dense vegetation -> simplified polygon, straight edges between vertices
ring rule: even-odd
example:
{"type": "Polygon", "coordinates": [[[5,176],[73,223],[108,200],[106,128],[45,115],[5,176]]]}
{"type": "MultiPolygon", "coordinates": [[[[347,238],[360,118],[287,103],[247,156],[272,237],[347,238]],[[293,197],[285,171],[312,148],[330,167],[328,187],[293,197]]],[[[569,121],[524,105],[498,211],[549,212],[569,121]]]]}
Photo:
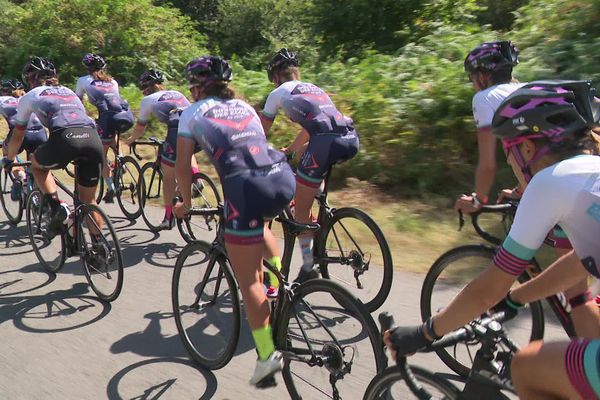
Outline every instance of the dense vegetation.
{"type": "MultiPolygon", "coordinates": [[[[57,61],[63,81],[70,84],[83,72],[79,61],[84,53],[92,51],[106,55],[111,73],[124,85],[132,84],[143,69],[158,66],[171,78],[170,85],[186,90],[181,75],[184,64],[194,56],[208,52],[221,54],[233,60],[235,68],[235,88],[250,102],[259,109],[272,87],[266,79],[264,64],[274,50],[286,46],[299,50],[303,63],[303,77],[327,89],[341,109],[353,117],[361,135],[362,147],[359,156],[338,170],[409,195],[436,193],[453,194],[471,189],[476,150],[471,108],[472,90],[463,71],[462,62],[467,51],[481,41],[505,38],[516,42],[521,51],[521,63],[514,73],[521,80],[549,78],[600,78],[600,41],[600,2],[596,0],[335,0],[108,0],[97,2],[82,0],[0,0],[0,11],[6,32],[0,45],[0,75],[17,77],[24,62],[30,55],[45,55],[57,61]]],[[[297,129],[279,117],[272,138],[278,146],[288,142],[297,129]]],[[[141,97],[135,87],[123,90],[134,106],[141,97]]]]}

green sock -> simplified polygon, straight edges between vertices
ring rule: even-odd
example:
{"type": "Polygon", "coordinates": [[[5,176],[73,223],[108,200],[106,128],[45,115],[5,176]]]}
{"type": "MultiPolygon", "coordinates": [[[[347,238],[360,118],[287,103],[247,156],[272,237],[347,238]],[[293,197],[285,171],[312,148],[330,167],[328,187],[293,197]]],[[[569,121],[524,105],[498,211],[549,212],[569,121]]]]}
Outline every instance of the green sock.
{"type": "Polygon", "coordinates": [[[254,330],[252,330],[252,334],[260,360],[266,360],[275,350],[270,324],[261,328],[254,330]]]}
{"type": "MultiPolygon", "coordinates": [[[[281,263],[281,259],[279,256],[275,256],[270,259],[266,260],[266,262],[270,265],[274,267],[280,272],[282,267],[281,263]]],[[[272,272],[268,270],[267,269],[267,273],[269,277],[271,285],[276,288],[280,287],[279,286],[279,282],[277,279],[276,275],[272,272]]]]}

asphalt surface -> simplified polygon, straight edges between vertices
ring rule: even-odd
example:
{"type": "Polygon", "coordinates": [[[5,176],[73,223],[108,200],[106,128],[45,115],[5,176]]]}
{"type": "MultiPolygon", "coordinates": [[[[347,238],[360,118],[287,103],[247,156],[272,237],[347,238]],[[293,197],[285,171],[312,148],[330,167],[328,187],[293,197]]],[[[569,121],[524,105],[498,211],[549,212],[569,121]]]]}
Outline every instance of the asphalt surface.
{"type": "MultiPolygon", "coordinates": [[[[176,258],[184,243],[176,229],[155,234],[148,231],[142,219],[132,222],[125,220],[116,205],[101,205],[112,218],[121,243],[125,269],[123,292],[117,300],[109,304],[99,301],[88,287],[79,259],[72,257],[57,275],[48,274],[40,267],[29,243],[25,222],[15,227],[0,221],[0,326],[1,350],[0,399],[218,399],[248,399],[262,396],[290,398],[280,376],[278,387],[267,390],[256,390],[247,383],[253,370],[256,357],[247,327],[244,322],[237,354],[227,366],[217,371],[202,370],[192,363],[178,337],[171,306],[171,277],[176,258]]],[[[419,323],[418,302],[422,277],[396,270],[391,294],[382,309],[391,311],[399,323],[407,325],[419,323]]],[[[434,355],[418,355],[412,358],[414,363],[438,371],[450,372],[434,355]]],[[[358,382],[344,399],[361,399],[366,383],[358,382]]],[[[547,328],[547,337],[565,338],[560,329],[550,323],[547,328]]],[[[312,392],[304,398],[327,398],[312,392]]]]}

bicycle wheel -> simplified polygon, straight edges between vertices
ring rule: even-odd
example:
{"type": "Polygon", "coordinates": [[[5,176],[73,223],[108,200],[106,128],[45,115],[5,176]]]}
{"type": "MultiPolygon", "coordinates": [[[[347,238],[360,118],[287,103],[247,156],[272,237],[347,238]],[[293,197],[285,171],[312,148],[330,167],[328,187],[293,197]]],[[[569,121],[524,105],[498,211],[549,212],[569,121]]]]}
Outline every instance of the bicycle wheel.
{"type": "MultiPolygon", "coordinates": [[[[394,365],[387,368],[373,379],[366,390],[363,400],[388,400],[417,398],[403,381],[401,373],[398,367],[394,365]]],[[[437,375],[417,366],[411,366],[411,370],[416,380],[422,385],[423,389],[431,395],[431,399],[448,399],[446,400],[458,399],[461,391],[449,381],[437,375]]]]}
{"type": "Polygon", "coordinates": [[[98,181],[98,182],[96,194],[96,204],[100,204],[102,202],[105,192],[105,181],[101,174],[98,181]]]}
{"type": "MultiPolygon", "coordinates": [[[[423,283],[420,302],[421,314],[423,321],[446,306],[459,292],[464,286],[491,265],[496,249],[482,245],[467,245],[450,250],[437,259],[428,272],[423,283]]],[[[542,339],[544,332],[544,319],[542,307],[540,302],[535,302],[521,310],[516,318],[503,324],[508,335],[521,347],[532,340],[542,339]]],[[[460,343],[450,348],[440,349],[436,351],[441,360],[451,369],[462,376],[467,376],[469,372],[476,352],[481,344],[477,342],[460,343]]]]}
{"type": "Polygon", "coordinates": [[[100,299],[109,302],[114,301],[120,294],[123,283],[123,269],[122,258],[118,239],[109,218],[100,207],[92,204],[82,204],[80,209],[77,224],[77,232],[82,264],[89,285],[100,299]]]}
{"type": "Polygon", "coordinates": [[[283,377],[290,396],[294,399],[323,397],[336,398],[335,393],[339,394],[339,398],[356,398],[356,393],[361,393],[378,372],[382,371],[385,365],[381,336],[370,314],[363,304],[345,289],[332,281],[320,279],[305,282],[296,288],[291,300],[285,299],[280,312],[276,314],[273,326],[276,348],[284,354],[283,377]]]}
{"type": "Polygon", "coordinates": [[[24,207],[23,184],[20,180],[15,179],[13,180],[10,172],[5,169],[4,168],[0,174],[0,191],[1,189],[0,198],[1,204],[7,218],[12,225],[16,225],[21,221],[24,207]]]}
{"type": "Polygon", "coordinates": [[[363,211],[353,208],[343,208],[334,211],[322,234],[318,234],[317,258],[322,276],[339,282],[353,294],[362,301],[370,312],[377,310],[385,301],[391,288],[393,277],[393,265],[392,258],[388,244],[382,232],[376,223],[363,211]],[[368,280],[362,275],[368,273],[368,280]]]}
{"type": "Polygon", "coordinates": [[[66,259],[65,236],[61,235],[52,236],[48,234],[47,228],[49,221],[48,211],[41,210],[42,202],[42,195],[39,189],[35,189],[29,195],[27,200],[26,213],[27,226],[30,240],[35,254],[42,265],[47,271],[54,273],[60,270],[64,264],[66,259]]]}
{"type": "MultiPolygon", "coordinates": [[[[202,173],[197,173],[193,175],[192,188],[192,206],[200,208],[211,208],[215,207],[222,202],[221,196],[214,182],[206,175],[202,173]]],[[[215,230],[218,222],[214,216],[199,216],[198,215],[176,220],[180,234],[188,244],[206,237],[205,233],[215,230]]]]}
{"type": "Polygon", "coordinates": [[[159,227],[164,217],[164,210],[162,189],[163,181],[163,176],[159,165],[153,162],[149,162],[144,165],[141,170],[141,174],[143,178],[143,186],[144,190],[141,193],[142,216],[149,229],[154,232],[159,231],[159,227]]]}
{"type": "Polygon", "coordinates": [[[115,179],[116,195],[119,206],[123,213],[128,219],[133,220],[137,219],[142,213],[142,207],[139,200],[140,178],[142,176],[140,166],[134,158],[130,156],[125,156],[120,158],[118,168],[115,172],[115,179]]]}
{"type": "Polygon", "coordinates": [[[172,305],[179,336],[192,359],[200,365],[209,369],[218,369],[223,367],[232,359],[240,336],[240,307],[236,282],[232,274],[228,261],[222,253],[211,251],[211,246],[205,242],[195,242],[186,246],[179,255],[174,270],[172,282],[172,305]]]}

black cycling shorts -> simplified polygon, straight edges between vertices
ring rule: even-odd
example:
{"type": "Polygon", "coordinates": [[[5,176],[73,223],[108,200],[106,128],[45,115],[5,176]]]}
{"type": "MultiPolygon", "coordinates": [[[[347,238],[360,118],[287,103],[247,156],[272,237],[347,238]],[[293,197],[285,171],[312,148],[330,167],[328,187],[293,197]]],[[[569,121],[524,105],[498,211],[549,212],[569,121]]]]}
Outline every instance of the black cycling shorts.
{"type": "Polygon", "coordinates": [[[102,143],[96,130],[90,127],[72,127],[58,130],[51,132],[47,142],[37,148],[33,155],[40,166],[49,169],[61,169],[66,167],[69,162],[74,161],[77,166],[77,172],[78,176],[77,183],[86,187],[96,187],[102,169],[104,156],[102,143]]]}

